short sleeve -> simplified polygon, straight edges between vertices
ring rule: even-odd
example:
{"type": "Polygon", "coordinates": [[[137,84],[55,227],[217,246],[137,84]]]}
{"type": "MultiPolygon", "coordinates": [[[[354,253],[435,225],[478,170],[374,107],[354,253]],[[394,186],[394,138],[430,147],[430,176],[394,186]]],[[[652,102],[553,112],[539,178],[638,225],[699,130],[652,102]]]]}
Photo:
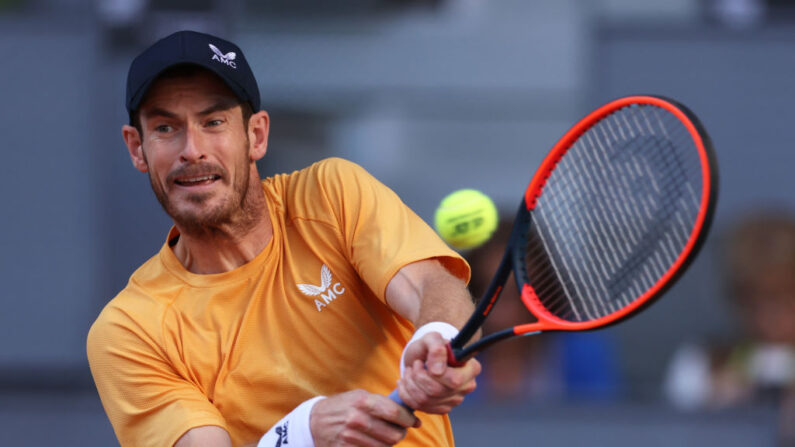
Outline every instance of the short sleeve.
{"type": "Polygon", "coordinates": [[[400,268],[410,263],[425,259],[436,258],[454,275],[468,282],[470,274],[469,266],[458,253],[448,247],[430,227],[406,205],[399,198],[394,192],[356,164],[337,158],[326,160],[320,171],[320,179],[343,233],[343,238],[351,260],[358,273],[373,291],[383,300],[388,283],[400,268]]]}
{"type": "Polygon", "coordinates": [[[228,429],[222,415],[196,386],[178,375],[166,359],[155,338],[124,312],[109,306],[101,314],[89,331],[87,342],[87,352],[90,368],[104,408],[109,418],[121,446],[171,446],[186,432],[194,427],[213,425],[228,429]]]}

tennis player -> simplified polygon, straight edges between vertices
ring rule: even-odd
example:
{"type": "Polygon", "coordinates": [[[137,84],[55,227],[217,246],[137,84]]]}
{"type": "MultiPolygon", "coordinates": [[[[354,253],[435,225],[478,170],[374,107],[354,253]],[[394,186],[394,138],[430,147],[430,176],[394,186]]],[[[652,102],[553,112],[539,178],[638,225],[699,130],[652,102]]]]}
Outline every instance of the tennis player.
{"type": "Polygon", "coordinates": [[[388,189],[357,165],[340,159],[326,159],[303,170],[260,180],[255,163],[266,154],[270,116],[261,109],[257,83],[241,50],[231,42],[206,34],[182,30],[157,42],[133,60],[128,74],[126,106],[131,120],[121,131],[134,166],[149,177],[155,195],[174,222],[160,251],[133,273],[127,286],[105,307],[88,333],[87,356],[104,407],[122,446],[223,446],[236,445],[283,446],[392,445],[405,438],[403,445],[445,446],[454,444],[447,413],[472,391],[481,366],[473,359],[460,368],[447,367],[445,345],[474,309],[466,285],[470,267],[388,189]],[[419,411],[414,414],[384,396],[397,386],[404,403],[419,411]]]}

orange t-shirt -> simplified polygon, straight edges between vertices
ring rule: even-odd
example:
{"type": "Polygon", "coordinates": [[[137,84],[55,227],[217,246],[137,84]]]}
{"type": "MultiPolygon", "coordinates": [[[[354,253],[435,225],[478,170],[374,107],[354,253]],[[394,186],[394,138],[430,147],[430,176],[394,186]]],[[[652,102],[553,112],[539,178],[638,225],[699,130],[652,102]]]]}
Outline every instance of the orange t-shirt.
{"type": "MultiPolygon", "coordinates": [[[[469,266],[387,188],[356,165],[340,159],[327,159],[298,172],[268,178],[262,182],[273,226],[273,239],[251,262],[226,273],[203,275],[187,272],[167,243],[178,234],[173,228],[161,250],[134,273],[126,287],[104,308],[88,334],[88,358],[101,400],[122,446],[171,446],[190,428],[213,424],[227,429],[235,445],[255,442],[264,432],[304,400],[317,395],[330,395],[358,388],[387,395],[397,383],[400,353],[414,330],[411,324],[388,308],[384,297],[387,284],[402,266],[421,259],[438,258],[454,274],[468,281],[469,266]]],[[[418,413],[423,422],[421,429],[411,429],[403,445],[441,446],[454,444],[448,417],[418,413]]]]}

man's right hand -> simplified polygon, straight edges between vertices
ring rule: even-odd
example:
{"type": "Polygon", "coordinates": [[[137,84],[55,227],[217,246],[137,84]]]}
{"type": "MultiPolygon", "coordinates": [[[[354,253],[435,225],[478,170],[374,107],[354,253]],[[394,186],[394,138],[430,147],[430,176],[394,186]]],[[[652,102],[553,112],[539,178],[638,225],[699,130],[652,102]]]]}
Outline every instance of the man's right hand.
{"type": "Polygon", "coordinates": [[[421,422],[406,409],[385,396],[369,393],[363,390],[355,390],[332,396],[317,402],[312,409],[310,417],[310,427],[316,447],[347,446],[376,447],[393,445],[405,437],[408,428],[418,428],[421,422]]]}

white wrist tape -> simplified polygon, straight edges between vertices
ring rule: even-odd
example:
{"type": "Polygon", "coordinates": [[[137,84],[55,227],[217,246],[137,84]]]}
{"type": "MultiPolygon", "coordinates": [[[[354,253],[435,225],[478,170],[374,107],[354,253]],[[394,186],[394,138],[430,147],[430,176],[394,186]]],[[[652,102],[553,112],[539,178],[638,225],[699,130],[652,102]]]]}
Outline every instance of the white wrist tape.
{"type": "Polygon", "coordinates": [[[455,337],[460,331],[454,326],[445,322],[431,322],[422,326],[416,330],[411,339],[407,343],[400,358],[400,374],[403,378],[405,368],[404,361],[406,349],[411,343],[419,339],[430,332],[437,332],[445,339],[449,341],[455,337]]]}
{"type": "Polygon", "coordinates": [[[257,447],[274,447],[278,446],[303,447],[314,447],[314,443],[310,427],[310,416],[313,406],[320,400],[325,398],[325,396],[317,396],[302,403],[273,426],[258,442],[257,447]]]}

